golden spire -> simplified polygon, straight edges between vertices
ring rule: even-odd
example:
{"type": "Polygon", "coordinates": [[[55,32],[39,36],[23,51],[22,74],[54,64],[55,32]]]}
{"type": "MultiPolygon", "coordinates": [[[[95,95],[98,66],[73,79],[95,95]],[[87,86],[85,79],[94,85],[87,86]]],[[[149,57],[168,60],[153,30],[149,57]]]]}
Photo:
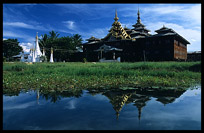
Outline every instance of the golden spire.
{"type": "Polygon", "coordinates": [[[51,54],[53,54],[53,48],[51,46],[51,54]]]}
{"type": "Polygon", "coordinates": [[[115,10],[115,16],[114,20],[116,21],[120,18],[117,17],[117,10],[115,10]]]}
{"type": "Polygon", "coordinates": [[[36,34],[36,40],[38,40],[38,31],[36,34]]]}

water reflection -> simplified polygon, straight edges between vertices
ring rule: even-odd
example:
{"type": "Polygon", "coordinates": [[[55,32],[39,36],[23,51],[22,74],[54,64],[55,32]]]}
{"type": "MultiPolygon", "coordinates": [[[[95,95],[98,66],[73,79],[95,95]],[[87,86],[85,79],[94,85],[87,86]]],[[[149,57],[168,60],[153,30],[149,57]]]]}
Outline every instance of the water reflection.
{"type": "Polygon", "coordinates": [[[157,98],[157,102],[158,101],[165,105],[166,104],[168,104],[174,102],[176,98],[178,98],[186,91],[184,90],[178,90],[180,91],[172,90],[153,89],[145,89],[129,90],[125,90],[113,89],[111,90],[90,90],[89,93],[92,94],[97,94],[99,93],[107,97],[112,105],[116,113],[116,117],[118,120],[119,116],[119,113],[122,109],[125,104],[128,104],[133,103],[133,104],[138,110],[138,119],[140,120],[141,118],[142,108],[145,107],[147,102],[151,100],[151,97],[157,98]]]}
{"type": "MultiPolygon", "coordinates": [[[[145,104],[153,98],[156,98],[156,102],[157,101],[165,105],[171,103],[172,103],[178,98],[186,91],[184,90],[176,90],[172,89],[168,90],[160,89],[149,89],[142,88],[144,89],[133,89],[129,90],[113,89],[89,89],[88,88],[87,93],[93,96],[100,94],[108,98],[109,102],[111,103],[114,110],[115,110],[116,117],[117,121],[119,118],[120,112],[125,104],[131,104],[137,108],[138,112],[138,119],[140,120],[141,119],[142,109],[147,105],[145,104]]],[[[55,90],[50,91],[46,91],[42,89],[35,89],[37,104],[39,104],[39,99],[41,98],[51,102],[54,103],[64,98],[68,98],[73,97],[78,98],[82,96],[84,91],[80,90],[76,90],[58,91],[53,91],[55,90]]],[[[11,92],[13,91],[11,91],[4,92],[5,97],[6,96],[18,96],[21,91],[17,91],[11,92]]]]}

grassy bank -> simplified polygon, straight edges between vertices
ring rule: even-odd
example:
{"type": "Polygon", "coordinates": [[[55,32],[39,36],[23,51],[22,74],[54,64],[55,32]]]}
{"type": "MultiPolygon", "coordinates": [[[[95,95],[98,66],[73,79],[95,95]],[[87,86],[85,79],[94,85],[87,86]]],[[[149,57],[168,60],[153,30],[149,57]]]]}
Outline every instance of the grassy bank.
{"type": "Polygon", "coordinates": [[[50,90],[63,90],[67,89],[72,90],[92,88],[112,88],[135,87],[140,87],[144,88],[149,87],[159,87],[166,88],[164,87],[184,88],[189,87],[193,85],[200,84],[201,80],[201,62],[153,62],[121,63],[70,63],[37,63],[33,64],[19,63],[3,63],[3,90],[10,89],[32,88],[34,89],[38,88],[50,90]]]}

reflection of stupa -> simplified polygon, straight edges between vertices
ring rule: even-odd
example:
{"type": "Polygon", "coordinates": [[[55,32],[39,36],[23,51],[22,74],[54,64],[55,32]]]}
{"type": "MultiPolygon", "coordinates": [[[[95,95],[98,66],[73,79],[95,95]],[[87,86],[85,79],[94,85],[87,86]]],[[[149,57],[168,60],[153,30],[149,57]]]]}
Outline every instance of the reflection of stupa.
{"type": "Polygon", "coordinates": [[[37,104],[39,104],[39,100],[40,96],[39,89],[36,90],[37,94],[37,104]]]}

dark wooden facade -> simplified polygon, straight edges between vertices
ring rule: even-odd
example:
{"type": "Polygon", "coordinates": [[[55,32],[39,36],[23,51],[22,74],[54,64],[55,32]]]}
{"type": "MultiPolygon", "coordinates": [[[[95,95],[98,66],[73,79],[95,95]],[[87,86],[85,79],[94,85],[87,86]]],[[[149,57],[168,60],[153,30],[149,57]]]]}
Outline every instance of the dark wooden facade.
{"type": "MultiPolygon", "coordinates": [[[[139,9],[138,11],[138,18],[137,22],[134,26],[133,24],[134,29],[123,28],[120,23],[119,21],[118,23],[117,11],[114,20],[116,21],[112,24],[112,28],[109,30],[109,34],[105,37],[101,39],[99,39],[92,37],[86,41],[89,41],[83,45],[83,50],[85,57],[88,61],[98,61],[100,58],[99,53],[94,51],[97,49],[101,46],[105,44],[105,45],[112,46],[123,50],[120,52],[116,52],[115,56],[117,57],[121,57],[121,61],[127,62],[144,61],[167,61],[182,60],[186,60],[187,58],[187,44],[191,44],[188,41],[173,30],[164,26],[156,31],[154,31],[158,33],[154,35],[149,34],[150,30],[146,29],[144,25],[141,23],[139,9]]],[[[108,57],[105,59],[107,59],[112,56],[112,55],[111,51],[110,53],[106,52],[108,53],[102,53],[105,55],[102,57],[108,57]]]]}

